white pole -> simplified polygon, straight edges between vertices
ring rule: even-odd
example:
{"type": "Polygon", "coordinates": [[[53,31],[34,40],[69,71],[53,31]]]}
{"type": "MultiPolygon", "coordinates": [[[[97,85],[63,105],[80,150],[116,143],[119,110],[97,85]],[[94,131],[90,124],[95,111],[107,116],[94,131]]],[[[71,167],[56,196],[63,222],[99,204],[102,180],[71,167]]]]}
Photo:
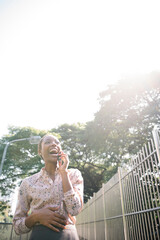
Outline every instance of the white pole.
{"type": "Polygon", "coordinates": [[[160,163],[160,147],[159,149],[160,145],[160,138],[158,132],[160,131],[157,125],[155,125],[153,130],[152,133],[155,145],[157,154],[159,161],[160,163]]]}
{"type": "Polygon", "coordinates": [[[5,158],[8,146],[9,146],[10,142],[8,142],[5,147],[2,158],[1,162],[0,171],[0,177],[2,173],[2,170],[5,158]]]}

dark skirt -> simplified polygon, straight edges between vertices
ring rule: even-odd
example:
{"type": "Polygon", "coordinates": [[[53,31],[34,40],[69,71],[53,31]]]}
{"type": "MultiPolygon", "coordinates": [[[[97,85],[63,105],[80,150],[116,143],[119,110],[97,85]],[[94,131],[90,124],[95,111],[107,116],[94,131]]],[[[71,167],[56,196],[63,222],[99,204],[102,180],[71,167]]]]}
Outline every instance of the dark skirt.
{"type": "Polygon", "coordinates": [[[56,232],[47,227],[46,227],[42,225],[38,225],[34,226],[29,240],[79,240],[79,238],[75,226],[71,225],[67,225],[67,229],[60,229],[59,227],[60,232],[56,232]]]}

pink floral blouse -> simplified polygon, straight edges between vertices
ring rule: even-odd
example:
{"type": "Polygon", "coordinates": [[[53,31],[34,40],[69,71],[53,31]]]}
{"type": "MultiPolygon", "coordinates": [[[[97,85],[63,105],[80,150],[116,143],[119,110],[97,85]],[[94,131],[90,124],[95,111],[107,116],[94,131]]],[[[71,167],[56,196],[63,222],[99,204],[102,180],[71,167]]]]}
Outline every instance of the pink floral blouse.
{"type": "Polygon", "coordinates": [[[69,177],[73,187],[72,189],[65,193],[63,193],[62,182],[61,176],[57,169],[54,182],[50,177],[43,167],[40,172],[28,177],[22,181],[19,191],[18,198],[17,206],[15,212],[13,220],[14,229],[17,234],[21,234],[29,232],[31,229],[25,225],[25,219],[28,215],[29,211],[33,212],[35,210],[44,208],[49,207],[54,207],[59,206],[58,212],[66,217],[70,225],[75,223],[75,217],[79,213],[82,208],[83,202],[83,179],[81,174],[78,169],[68,169],[69,177]]]}

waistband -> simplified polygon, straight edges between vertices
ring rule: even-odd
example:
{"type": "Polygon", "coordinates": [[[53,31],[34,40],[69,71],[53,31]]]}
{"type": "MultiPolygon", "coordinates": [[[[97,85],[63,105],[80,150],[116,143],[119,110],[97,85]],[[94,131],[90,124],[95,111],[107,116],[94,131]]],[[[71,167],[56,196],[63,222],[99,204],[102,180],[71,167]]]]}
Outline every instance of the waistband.
{"type": "MultiPolygon", "coordinates": [[[[68,230],[66,229],[71,230],[76,230],[76,226],[71,224],[69,224],[65,226],[65,229],[60,228],[56,226],[55,227],[60,230],[68,230]]],[[[46,229],[47,228],[48,230],[48,227],[45,226],[40,224],[36,224],[32,229],[33,230],[46,229]]]]}

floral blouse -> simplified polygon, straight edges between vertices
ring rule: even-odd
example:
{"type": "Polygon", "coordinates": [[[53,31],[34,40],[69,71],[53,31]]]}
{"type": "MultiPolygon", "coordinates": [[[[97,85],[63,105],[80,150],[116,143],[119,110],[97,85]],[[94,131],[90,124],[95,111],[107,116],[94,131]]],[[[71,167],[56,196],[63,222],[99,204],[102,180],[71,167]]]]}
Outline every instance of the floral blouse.
{"type": "Polygon", "coordinates": [[[23,180],[20,187],[18,197],[18,201],[13,220],[14,229],[17,234],[21,234],[29,232],[32,228],[28,228],[25,224],[25,220],[28,215],[29,210],[31,213],[36,210],[48,207],[54,207],[58,206],[59,208],[58,212],[67,218],[68,224],[75,224],[75,217],[79,213],[82,208],[83,202],[83,179],[81,174],[78,169],[68,169],[69,177],[73,188],[67,192],[63,193],[62,181],[60,173],[56,170],[55,176],[55,180],[53,181],[43,167],[41,171],[23,180]]]}

